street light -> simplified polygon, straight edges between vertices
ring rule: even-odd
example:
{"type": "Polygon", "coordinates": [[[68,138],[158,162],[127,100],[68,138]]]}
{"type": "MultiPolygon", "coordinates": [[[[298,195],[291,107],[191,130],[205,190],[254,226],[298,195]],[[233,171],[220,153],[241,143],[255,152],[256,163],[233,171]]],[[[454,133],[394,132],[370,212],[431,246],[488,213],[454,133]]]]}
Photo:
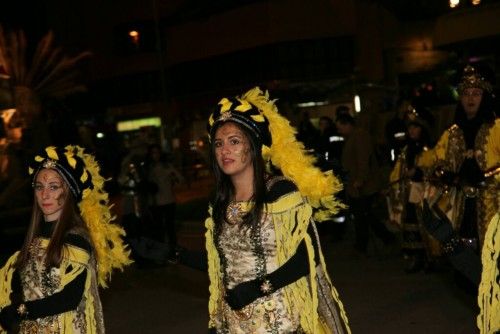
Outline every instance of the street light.
{"type": "Polygon", "coordinates": [[[355,95],[354,98],[354,108],[356,113],[359,113],[361,110],[361,104],[360,97],[359,95],[355,95]]]}
{"type": "Polygon", "coordinates": [[[458,6],[460,1],[458,0],[449,0],[449,4],[450,8],[454,8],[458,6]]]}

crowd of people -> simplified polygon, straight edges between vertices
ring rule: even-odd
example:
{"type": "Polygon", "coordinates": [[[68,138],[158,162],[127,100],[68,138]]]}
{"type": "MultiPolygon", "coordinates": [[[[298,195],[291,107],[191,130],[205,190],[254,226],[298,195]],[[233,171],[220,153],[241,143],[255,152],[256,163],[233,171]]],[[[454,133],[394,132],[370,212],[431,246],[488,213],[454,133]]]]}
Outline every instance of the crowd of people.
{"type": "MultiPolygon", "coordinates": [[[[430,117],[405,102],[401,104],[397,117],[387,124],[387,134],[395,156],[391,174],[384,177],[381,166],[383,162],[367,132],[345,106],[337,108],[335,118],[322,117],[316,130],[306,114],[296,132],[267,93],[256,87],[240,96],[222,98],[209,117],[207,127],[210,146],[210,165],[215,181],[215,191],[209,201],[209,217],[205,220],[206,264],[210,284],[208,332],[216,333],[351,333],[348,316],[324,260],[318,222],[331,221],[342,211],[351,218],[355,233],[354,248],[365,255],[376,236],[388,248],[400,242],[407,274],[432,268],[435,259],[447,258],[456,270],[457,275],[471,283],[478,295],[480,311],[477,322],[480,333],[493,333],[500,330],[499,252],[500,124],[494,109],[492,83],[470,64],[464,70],[458,90],[460,96],[453,125],[443,132],[434,145],[430,137],[430,117]],[[380,215],[380,203],[386,203],[387,215],[380,215]],[[390,222],[399,228],[399,233],[387,229],[390,222]]],[[[118,182],[122,193],[121,226],[113,223],[103,179],[94,157],[78,146],[48,147],[31,161],[30,168],[34,198],[32,219],[23,247],[11,257],[0,271],[0,331],[27,333],[103,333],[104,329],[98,286],[105,286],[113,270],[147,258],[174,263],[178,262],[173,185],[184,177],[168,162],[159,145],[151,145],[139,159],[134,151],[123,160],[118,182]],[[150,219],[153,224],[145,225],[144,219],[150,219]],[[161,253],[151,256],[151,249],[161,253]]]]}

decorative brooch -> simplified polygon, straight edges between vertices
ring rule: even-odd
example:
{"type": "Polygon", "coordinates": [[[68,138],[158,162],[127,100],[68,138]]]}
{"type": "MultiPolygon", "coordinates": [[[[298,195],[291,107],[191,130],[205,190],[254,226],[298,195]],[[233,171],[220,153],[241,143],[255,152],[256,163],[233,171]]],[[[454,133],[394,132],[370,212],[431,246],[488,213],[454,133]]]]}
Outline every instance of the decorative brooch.
{"type": "Polygon", "coordinates": [[[228,205],[226,213],[226,218],[227,222],[234,225],[237,224],[241,223],[243,220],[244,212],[242,208],[240,203],[233,201],[228,205]]]}
{"type": "Polygon", "coordinates": [[[42,166],[45,168],[49,169],[53,169],[55,168],[57,164],[54,160],[50,159],[46,159],[43,163],[42,166]]]}
{"type": "Polygon", "coordinates": [[[227,112],[222,112],[218,119],[218,120],[223,121],[225,121],[231,118],[232,116],[231,112],[229,111],[225,111],[227,112]]]}
{"type": "Polygon", "coordinates": [[[273,292],[274,289],[269,279],[264,279],[261,284],[260,289],[263,295],[268,295],[273,292]]]}

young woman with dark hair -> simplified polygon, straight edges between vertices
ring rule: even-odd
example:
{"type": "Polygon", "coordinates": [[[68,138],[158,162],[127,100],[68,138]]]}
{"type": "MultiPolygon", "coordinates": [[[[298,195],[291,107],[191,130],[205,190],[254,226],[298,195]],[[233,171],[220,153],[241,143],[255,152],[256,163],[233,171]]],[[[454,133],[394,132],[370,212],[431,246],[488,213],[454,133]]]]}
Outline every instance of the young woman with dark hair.
{"type": "Polygon", "coordinates": [[[69,146],[64,149],[48,147],[32,161],[30,168],[34,193],[34,201],[31,222],[22,248],[11,257],[0,271],[0,332],[39,333],[104,333],[104,328],[102,311],[98,290],[98,284],[105,286],[113,268],[121,268],[129,263],[128,254],[121,240],[123,233],[121,228],[110,223],[112,217],[107,204],[108,200],[107,194],[102,188],[104,180],[99,171],[99,167],[91,155],[84,153],[83,149],[77,146],[69,146]]]}
{"type": "Polygon", "coordinates": [[[208,127],[211,144],[211,165],[216,179],[216,191],[210,207],[211,216],[206,220],[206,240],[210,281],[209,326],[211,333],[350,333],[345,313],[337,293],[328,276],[323,258],[313,217],[325,220],[340,206],[332,195],[340,189],[339,181],[330,173],[324,173],[313,166],[313,158],[307,155],[302,144],[296,141],[294,130],[285,119],[278,114],[276,105],[256,87],[239,98],[222,99],[217,109],[210,117],[208,127]]]}

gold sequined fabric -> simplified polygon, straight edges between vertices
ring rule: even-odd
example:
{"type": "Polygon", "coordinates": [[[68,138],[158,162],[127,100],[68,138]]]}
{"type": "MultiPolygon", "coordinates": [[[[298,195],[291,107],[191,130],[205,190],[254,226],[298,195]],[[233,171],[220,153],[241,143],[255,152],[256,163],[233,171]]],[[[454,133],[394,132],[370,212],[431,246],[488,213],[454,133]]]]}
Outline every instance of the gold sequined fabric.
{"type": "MultiPolygon", "coordinates": [[[[19,334],[59,334],[68,333],[68,327],[71,328],[71,333],[77,334],[98,333],[104,333],[104,325],[101,306],[97,288],[97,279],[95,275],[95,270],[91,270],[91,265],[86,264],[87,273],[91,276],[89,285],[83,296],[81,301],[76,310],[72,311],[71,324],[67,324],[68,318],[65,313],[32,320],[25,320],[21,322],[19,334]],[[87,305],[88,299],[92,300],[93,305],[90,309],[94,312],[93,316],[95,323],[89,325],[87,322],[88,318],[84,312],[88,311],[87,305]]],[[[30,247],[29,252],[30,254],[28,264],[20,273],[24,297],[25,301],[38,300],[48,297],[62,290],[62,276],[65,273],[58,267],[47,268],[44,261],[46,249],[47,239],[36,238],[30,247]]],[[[91,259],[91,263],[95,263],[95,259],[91,259]]],[[[72,265],[80,265],[76,263],[72,265]]]]}
{"type": "MultiPolygon", "coordinates": [[[[224,260],[226,275],[225,279],[228,290],[243,282],[256,279],[259,269],[269,273],[277,269],[278,265],[277,259],[275,233],[272,222],[265,214],[261,221],[259,238],[261,243],[262,255],[257,252],[255,245],[255,237],[250,229],[234,223],[228,223],[224,224],[219,240],[219,250],[224,260]],[[257,268],[262,263],[258,258],[263,255],[265,259],[265,268],[257,268]]],[[[236,333],[240,334],[255,333],[288,333],[296,331],[299,326],[299,310],[292,306],[293,314],[287,309],[284,299],[283,290],[279,290],[269,295],[258,299],[241,310],[235,312],[222,299],[220,307],[221,312],[217,318],[217,327],[221,333],[236,333]]],[[[243,211],[243,204],[238,208],[243,211]]],[[[230,217],[239,216],[235,214],[230,217]]]]}

